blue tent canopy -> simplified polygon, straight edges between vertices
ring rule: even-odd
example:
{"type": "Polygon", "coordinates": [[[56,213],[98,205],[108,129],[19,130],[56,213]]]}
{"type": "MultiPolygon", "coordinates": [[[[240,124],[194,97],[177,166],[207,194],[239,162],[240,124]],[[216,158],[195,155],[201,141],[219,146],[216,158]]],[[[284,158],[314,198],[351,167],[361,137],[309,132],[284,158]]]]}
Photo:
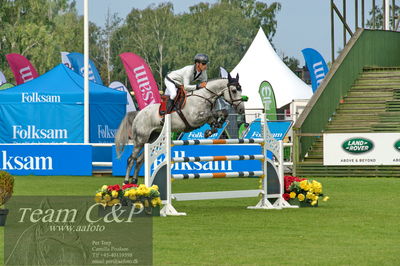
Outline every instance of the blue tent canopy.
{"type": "MultiPolygon", "coordinates": [[[[83,78],[62,64],[60,64],[48,72],[33,80],[15,87],[0,91],[0,143],[63,143],[83,143],[84,82],[83,78]]],[[[118,91],[89,81],[90,142],[113,142],[115,133],[126,112],[126,92],[118,91]]]]}

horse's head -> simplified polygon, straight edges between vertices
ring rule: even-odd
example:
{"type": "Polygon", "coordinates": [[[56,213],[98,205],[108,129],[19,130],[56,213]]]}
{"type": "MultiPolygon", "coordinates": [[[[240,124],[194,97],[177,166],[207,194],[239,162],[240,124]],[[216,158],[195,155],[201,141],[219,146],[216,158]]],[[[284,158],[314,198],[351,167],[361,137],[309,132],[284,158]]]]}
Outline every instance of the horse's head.
{"type": "Polygon", "coordinates": [[[244,102],[248,100],[248,97],[242,95],[242,91],[241,86],[239,82],[239,74],[236,75],[236,78],[232,78],[229,73],[228,75],[228,79],[227,88],[224,92],[224,99],[234,107],[237,113],[242,114],[245,112],[244,102]]]}

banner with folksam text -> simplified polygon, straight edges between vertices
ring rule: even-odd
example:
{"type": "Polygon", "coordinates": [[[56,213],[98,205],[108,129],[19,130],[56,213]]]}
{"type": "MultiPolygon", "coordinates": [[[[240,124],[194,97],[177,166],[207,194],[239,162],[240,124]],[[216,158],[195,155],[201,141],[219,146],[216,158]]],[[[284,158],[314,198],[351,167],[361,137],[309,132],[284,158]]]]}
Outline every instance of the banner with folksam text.
{"type": "Polygon", "coordinates": [[[138,104],[139,109],[142,109],[148,105],[161,102],[161,97],[159,93],[157,84],[155,80],[149,67],[144,60],[144,59],[133,53],[127,52],[119,55],[122,61],[129,79],[130,83],[135,94],[135,97],[138,104]]]}

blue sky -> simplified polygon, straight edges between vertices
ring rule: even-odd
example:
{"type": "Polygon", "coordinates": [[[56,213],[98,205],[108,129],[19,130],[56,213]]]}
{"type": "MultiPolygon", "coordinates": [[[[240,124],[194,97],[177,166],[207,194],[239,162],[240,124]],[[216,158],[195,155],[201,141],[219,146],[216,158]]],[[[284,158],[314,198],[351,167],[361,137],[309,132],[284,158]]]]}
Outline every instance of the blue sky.
{"type": "MultiPolygon", "coordinates": [[[[305,48],[313,48],[320,52],[326,61],[331,61],[331,44],[330,21],[330,0],[274,0],[281,3],[282,8],[277,15],[277,33],[273,38],[273,42],[280,56],[285,55],[299,59],[301,66],[305,65],[301,50],[305,48]]],[[[89,0],[89,20],[100,26],[103,26],[108,9],[113,13],[117,13],[121,18],[125,18],[132,8],[137,8],[142,9],[147,7],[152,4],[158,4],[167,0],[89,0]]],[[[194,1],[196,0],[170,0],[173,4],[176,13],[187,12],[189,7],[202,2],[216,3],[216,0],[194,1]]],[[[335,51],[343,47],[343,35],[342,30],[343,26],[339,23],[339,19],[335,15],[335,51]]],[[[354,12],[354,1],[347,1],[347,19],[351,28],[354,32],[355,17],[354,12]]],[[[83,14],[83,0],[77,0],[78,13],[83,14]]],[[[365,16],[368,18],[367,14],[371,7],[370,1],[365,1],[365,16]]],[[[343,1],[335,0],[336,4],[341,11],[343,1]]],[[[260,0],[263,2],[270,3],[275,1],[260,0]]],[[[361,18],[361,13],[358,17],[361,18]]],[[[349,40],[349,35],[346,40],[349,40]]]]}

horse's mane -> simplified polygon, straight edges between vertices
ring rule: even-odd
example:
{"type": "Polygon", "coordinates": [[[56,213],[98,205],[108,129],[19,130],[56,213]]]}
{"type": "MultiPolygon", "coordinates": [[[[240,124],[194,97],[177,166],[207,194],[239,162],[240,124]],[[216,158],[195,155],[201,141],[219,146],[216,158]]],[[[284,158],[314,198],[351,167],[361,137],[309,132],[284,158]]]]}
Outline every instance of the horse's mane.
{"type": "Polygon", "coordinates": [[[208,82],[212,81],[221,80],[227,80],[227,78],[222,78],[221,77],[217,78],[209,79],[208,82]]]}

